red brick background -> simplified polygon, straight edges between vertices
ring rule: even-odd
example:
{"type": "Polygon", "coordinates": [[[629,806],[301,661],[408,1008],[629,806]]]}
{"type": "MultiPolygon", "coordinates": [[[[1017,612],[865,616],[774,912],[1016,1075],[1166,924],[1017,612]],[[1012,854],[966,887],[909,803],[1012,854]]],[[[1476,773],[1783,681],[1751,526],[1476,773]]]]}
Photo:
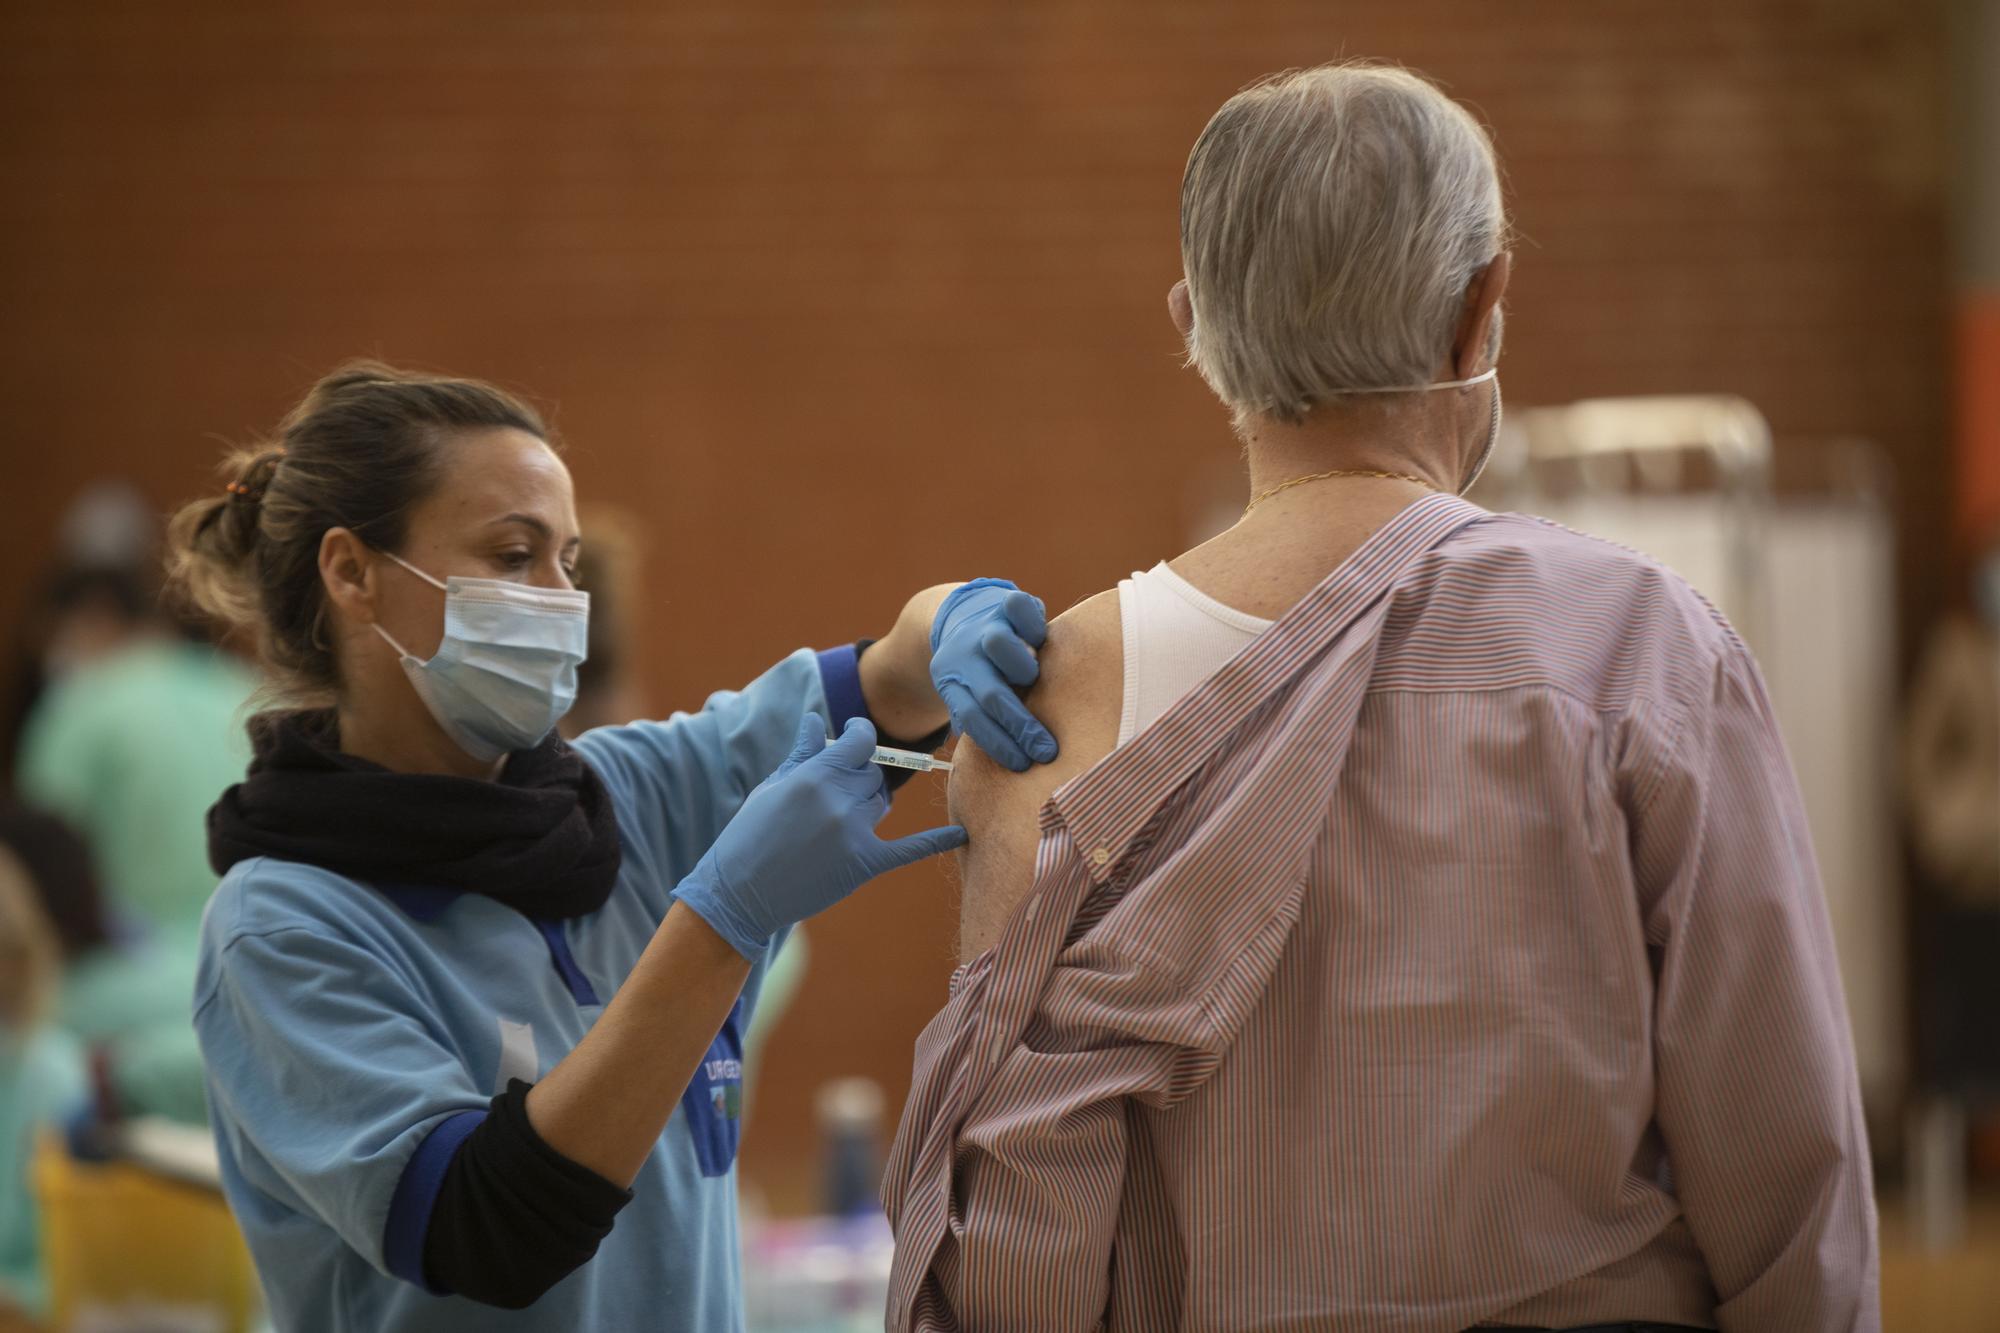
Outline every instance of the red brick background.
{"type": "MultiPolygon", "coordinates": [[[[356,352],[496,378],[553,405],[585,496],[627,504],[649,530],[644,651],[654,700],[685,707],[794,647],[883,629],[909,590],[944,578],[1004,572],[1062,605],[1180,547],[1199,488],[1233,453],[1221,415],[1177,356],[1161,298],[1177,273],[1176,186],[1187,146],[1217,103],[1259,73],[1348,54],[1395,58],[1440,76],[1494,126],[1521,229],[1505,385],[1519,405],[1603,394],[1717,390],[1747,394],[1786,436],[1863,435],[1896,463],[1908,634],[1937,606],[1949,506],[1938,18],[1933,4],[1881,0],[1700,0],[1648,5],[1418,0],[1061,3],[297,4],[18,4],[0,10],[0,409],[9,522],[0,526],[0,626],[8,623],[68,497],[92,477],[129,474],[162,506],[208,484],[217,440],[267,428],[314,375],[356,352]]],[[[825,1076],[866,1071],[901,1098],[910,1040],[944,992],[953,906],[942,871],[904,871],[818,923],[810,988],[771,1048],[745,1169],[787,1207],[811,1190],[810,1091],[825,1076]]]]}

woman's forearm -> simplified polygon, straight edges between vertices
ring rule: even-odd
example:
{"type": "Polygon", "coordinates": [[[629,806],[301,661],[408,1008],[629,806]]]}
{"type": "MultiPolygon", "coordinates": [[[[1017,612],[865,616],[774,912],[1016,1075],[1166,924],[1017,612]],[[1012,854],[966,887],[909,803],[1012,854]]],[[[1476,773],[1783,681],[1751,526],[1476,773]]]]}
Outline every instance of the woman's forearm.
{"type": "Polygon", "coordinates": [[[679,902],[673,905],[625,982],[580,1043],[529,1091],[525,1107],[535,1132],[551,1149],[622,1187],[629,1187],[654,1146],[716,1033],[721,1029],[748,976],[751,964],[694,912],[679,902]]]}
{"type": "MultiPolygon", "coordinates": [[[[751,968],[744,955],[683,900],[673,905],[627,979],[589,1032],[527,1095],[524,1109],[536,1136],[561,1156],[624,1188],[636,1177],[738,996],[751,968]]],[[[860,674],[864,699],[881,734],[908,738],[928,735],[949,721],[949,712],[930,681],[930,626],[939,605],[957,584],[946,584],[921,591],[907,603],[894,628],[861,657],[860,674]]],[[[826,904],[813,898],[794,905],[784,921],[797,920],[826,904]]],[[[779,819],[776,826],[794,827],[796,819],[779,819]]],[[[748,804],[730,830],[748,817],[748,804]]]]}
{"type": "Polygon", "coordinates": [[[949,713],[932,684],[930,673],[932,622],[940,605],[958,583],[945,583],[922,590],[908,600],[891,632],[870,646],[860,661],[861,686],[870,714],[881,734],[910,739],[926,735],[949,722],[949,713]]]}

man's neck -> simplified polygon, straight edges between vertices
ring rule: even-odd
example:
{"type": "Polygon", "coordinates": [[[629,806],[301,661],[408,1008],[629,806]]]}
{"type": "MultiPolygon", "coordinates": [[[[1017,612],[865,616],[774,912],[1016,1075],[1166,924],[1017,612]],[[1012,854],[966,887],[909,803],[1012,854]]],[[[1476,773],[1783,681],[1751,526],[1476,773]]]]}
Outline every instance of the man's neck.
{"type": "Polygon", "coordinates": [[[1268,620],[1278,617],[1401,510],[1434,491],[1456,492],[1465,427],[1452,417],[1462,407],[1439,394],[1382,399],[1358,397],[1318,408],[1299,424],[1256,418],[1239,427],[1249,467],[1249,499],[1261,497],[1232,528],[1169,562],[1177,573],[1227,605],[1268,620]],[[1390,475],[1331,477],[1274,490],[1284,484],[1338,469],[1390,475]]]}
{"type": "Polygon", "coordinates": [[[1315,407],[1302,422],[1291,423],[1264,416],[1252,417],[1239,427],[1249,469],[1250,496],[1257,497],[1290,480],[1336,469],[1382,472],[1421,479],[1431,489],[1455,493],[1462,470],[1463,427],[1457,419],[1464,407],[1447,395],[1359,396],[1315,407]]]}

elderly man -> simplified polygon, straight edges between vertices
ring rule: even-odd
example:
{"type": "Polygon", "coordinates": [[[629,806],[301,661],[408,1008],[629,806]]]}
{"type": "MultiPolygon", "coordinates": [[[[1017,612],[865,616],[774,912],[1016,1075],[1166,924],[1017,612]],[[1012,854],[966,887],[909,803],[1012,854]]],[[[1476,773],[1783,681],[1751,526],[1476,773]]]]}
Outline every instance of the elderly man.
{"type": "Polygon", "coordinates": [[[897,1237],[891,1329],[1338,1330],[1450,1333],[1471,1327],[1862,1331],[1876,1328],[1876,1244],[1866,1145],[1842,993],[1800,803],[1755,662],[1724,620],[1675,576],[1637,554],[1461,500],[1495,440],[1507,228],[1490,141],[1470,115],[1418,76],[1346,64],[1277,77],[1230,99],[1195,143],[1181,188],[1184,278],[1169,300],[1194,364],[1235,416],[1253,496],[1241,522],[1219,537],[1076,607],[1051,627],[1033,705],[1063,742],[1055,764],[1013,775],[965,746],[951,798],[973,841],[964,855],[963,965],[924,1036],[885,1187],[897,1237]]]}

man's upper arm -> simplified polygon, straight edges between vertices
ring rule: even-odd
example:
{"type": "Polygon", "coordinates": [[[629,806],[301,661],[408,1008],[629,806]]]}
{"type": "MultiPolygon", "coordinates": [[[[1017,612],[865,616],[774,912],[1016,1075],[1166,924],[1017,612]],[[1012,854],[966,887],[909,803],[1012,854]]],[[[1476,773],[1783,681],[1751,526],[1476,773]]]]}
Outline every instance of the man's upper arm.
{"type": "Polygon", "coordinates": [[[1062,751],[1054,762],[1018,774],[1005,769],[965,738],[957,745],[949,790],[951,817],[967,829],[970,841],[958,855],[961,880],[960,958],[967,961],[995,943],[1014,909],[1032,887],[1040,810],[1052,792],[1101,761],[1116,745],[1123,689],[1123,650],[1118,593],[1114,589],[1085,600],[1052,621],[1040,656],[1041,674],[1025,701],[1056,737],[1062,751]]]}

